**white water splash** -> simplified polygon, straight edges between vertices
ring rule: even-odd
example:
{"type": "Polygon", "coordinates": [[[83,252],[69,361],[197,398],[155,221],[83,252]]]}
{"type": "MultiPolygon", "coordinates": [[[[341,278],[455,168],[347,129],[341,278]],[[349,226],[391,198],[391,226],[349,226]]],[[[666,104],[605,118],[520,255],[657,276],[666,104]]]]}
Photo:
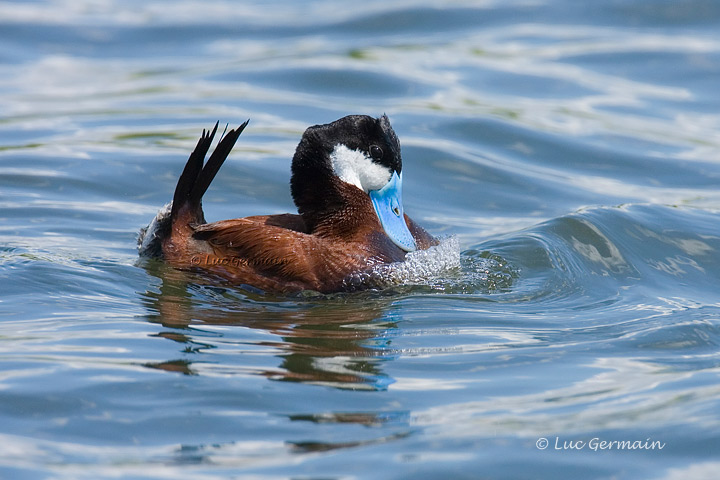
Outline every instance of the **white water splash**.
{"type": "Polygon", "coordinates": [[[367,272],[355,274],[346,279],[346,284],[350,289],[375,288],[382,288],[400,285],[426,285],[434,283],[451,272],[459,270],[461,266],[460,259],[460,247],[457,237],[452,236],[441,239],[439,244],[426,250],[420,250],[408,253],[404,261],[390,264],[379,265],[367,272]]]}

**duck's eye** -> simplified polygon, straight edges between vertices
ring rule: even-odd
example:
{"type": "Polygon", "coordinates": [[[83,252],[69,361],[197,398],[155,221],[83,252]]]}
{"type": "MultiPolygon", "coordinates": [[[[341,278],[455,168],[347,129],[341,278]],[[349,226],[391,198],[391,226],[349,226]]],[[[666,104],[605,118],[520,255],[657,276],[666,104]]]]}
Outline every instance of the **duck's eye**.
{"type": "Polygon", "coordinates": [[[372,158],[377,160],[381,159],[383,155],[383,151],[379,146],[375,145],[371,145],[370,148],[370,154],[372,158]]]}

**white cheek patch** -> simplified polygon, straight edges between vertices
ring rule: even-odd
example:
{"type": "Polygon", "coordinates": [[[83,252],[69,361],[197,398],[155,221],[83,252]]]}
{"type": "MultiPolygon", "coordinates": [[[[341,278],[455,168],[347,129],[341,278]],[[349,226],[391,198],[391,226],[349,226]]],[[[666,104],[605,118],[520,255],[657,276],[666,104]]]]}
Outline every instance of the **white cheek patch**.
{"type": "Polygon", "coordinates": [[[352,150],[342,144],[337,144],[330,156],[332,167],[336,175],[345,182],[356,186],[367,193],[372,190],[378,190],[387,184],[391,177],[391,173],[389,169],[374,162],[360,150],[352,150]]]}

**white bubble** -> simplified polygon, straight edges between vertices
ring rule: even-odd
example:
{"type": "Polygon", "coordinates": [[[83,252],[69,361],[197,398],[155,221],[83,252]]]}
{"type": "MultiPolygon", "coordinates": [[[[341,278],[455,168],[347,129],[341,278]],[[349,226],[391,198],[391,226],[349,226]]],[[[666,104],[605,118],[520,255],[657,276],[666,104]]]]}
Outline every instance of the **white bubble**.
{"type": "Polygon", "coordinates": [[[352,288],[385,288],[400,285],[430,285],[454,271],[459,271],[461,266],[459,241],[455,236],[440,239],[440,244],[424,250],[420,250],[408,253],[404,261],[395,263],[378,265],[371,270],[353,275],[346,280],[346,284],[352,288]]]}

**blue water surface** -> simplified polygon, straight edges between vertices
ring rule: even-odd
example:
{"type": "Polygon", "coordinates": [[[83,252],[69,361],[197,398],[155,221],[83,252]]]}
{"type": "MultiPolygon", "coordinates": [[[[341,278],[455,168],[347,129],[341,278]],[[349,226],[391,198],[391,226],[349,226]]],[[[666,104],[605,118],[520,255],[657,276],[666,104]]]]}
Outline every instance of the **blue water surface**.
{"type": "Polygon", "coordinates": [[[720,55],[720,3],[710,0],[306,1],[37,0],[0,2],[0,444],[0,479],[227,479],[715,479],[720,468],[720,55]],[[171,197],[179,172],[203,128],[252,120],[204,200],[208,220],[294,211],[288,188],[290,159],[304,128],[352,114],[388,115],[403,145],[405,211],[461,257],[448,268],[438,257],[418,260],[401,286],[346,295],[281,297],[216,283],[137,257],[136,234],[171,197]]]}

